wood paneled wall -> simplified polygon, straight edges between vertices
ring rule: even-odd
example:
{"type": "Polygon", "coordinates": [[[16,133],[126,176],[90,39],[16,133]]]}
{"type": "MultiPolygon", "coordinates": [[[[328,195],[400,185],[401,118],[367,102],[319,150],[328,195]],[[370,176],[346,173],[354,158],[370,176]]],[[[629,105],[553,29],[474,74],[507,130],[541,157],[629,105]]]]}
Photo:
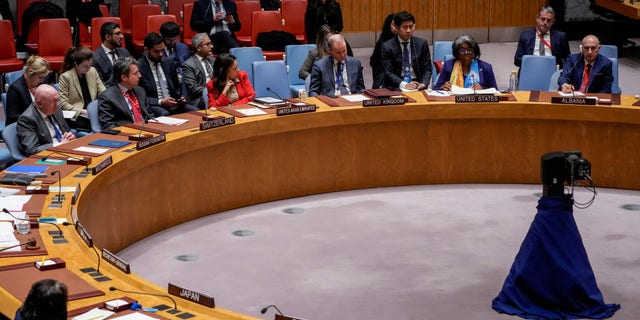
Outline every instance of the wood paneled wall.
{"type": "Polygon", "coordinates": [[[516,0],[512,1],[492,0],[478,0],[462,1],[440,0],[340,0],[345,28],[343,32],[372,32],[379,31],[385,18],[388,13],[404,10],[411,12],[416,18],[417,29],[423,30],[428,29],[437,29],[490,28],[531,26],[535,23],[534,18],[539,8],[548,3],[544,0],[516,0]]]}

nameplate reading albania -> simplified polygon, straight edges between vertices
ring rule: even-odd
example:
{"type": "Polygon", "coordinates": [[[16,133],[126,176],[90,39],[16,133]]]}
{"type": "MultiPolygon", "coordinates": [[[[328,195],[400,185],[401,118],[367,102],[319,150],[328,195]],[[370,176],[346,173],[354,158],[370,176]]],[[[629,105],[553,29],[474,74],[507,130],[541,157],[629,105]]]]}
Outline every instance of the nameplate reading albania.
{"type": "Polygon", "coordinates": [[[112,157],[110,154],[109,156],[100,162],[95,166],[92,169],[92,175],[96,175],[109,166],[113,163],[112,157]]]}
{"type": "Polygon", "coordinates": [[[305,105],[301,106],[293,105],[289,107],[282,107],[277,109],[276,112],[276,116],[280,116],[297,114],[311,112],[315,112],[316,110],[316,105],[305,105]]]}
{"type": "Polygon", "coordinates": [[[551,102],[555,104],[561,104],[582,105],[596,105],[597,99],[598,98],[592,97],[557,97],[557,96],[551,98],[551,102]]]}
{"type": "Polygon", "coordinates": [[[459,96],[455,96],[455,102],[458,103],[497,103],[500,101],[499,96],[493,95],[457,95],[459,96]]]}
{"type": "Polygon", "coordinates": [[[206,130],[219,127],[228,125],[235,124],[235,117],[231,117],[214,119],[210,121],[201,122],[200,125],[200,131],[206,130]]]}
{"type": "Polygon", "coordinates": [[[130,264],[129,264],[106,249],[103,248],[102,253],[102,258],[123,272],[127,274],[130,274],[130,264]]]}
{"type": "Polygon", "coordinates": [[[163,134],[143,140],[137,142],[136,149],[137,150],[141,150],[152,146],[160,143],[166,141],[166,134],[163,134]]]}
{"type": "Polygon", "coordinates": [[[214,298],[205,294],[177,286],[173,284],[169,283],[168,286],[168,292],[171,294],[179,297],[196,303],[202,305],[212,308],[215,308],[215,303],[214,298]]]}

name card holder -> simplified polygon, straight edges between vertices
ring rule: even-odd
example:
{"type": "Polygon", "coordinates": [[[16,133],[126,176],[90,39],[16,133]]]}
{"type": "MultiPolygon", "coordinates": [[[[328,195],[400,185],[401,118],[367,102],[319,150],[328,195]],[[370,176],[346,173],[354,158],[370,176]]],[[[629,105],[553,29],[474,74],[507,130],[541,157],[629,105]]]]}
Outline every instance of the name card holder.
{"type": "Polygon", "coordinates": [[[76,222],[76,230],[79,234],[82,239],[89,248],[93,247],[93,240],[92,238],[80,222],[76,222]]]}
{"type": "Polygon", "coordinates": [[[235,124],[235,117],[231,116],[231,117],[224,118],[226,117],[219,117],[213,118],[209,121],[201,122],[199,127],[200,131],[208,130],[211,129],[228,125],[235,124]]]}
{"type": "Polygon", "coordinates": [[[64,268],[66,267],[66,262],[59,258],[50,258],[52,259],[48,259],[44,260],[44,264],[43,265],[42,260],[35,261],[34,263],[34,267],[41,271],[51,270],[55,269],[64,268]]]}
{"type": "Polygon", "coordinates": [[[500,99],[500,97],[496,95],[490,94],[486,95],[482,94],[474,94],[470,95],[459,95],[455,96],[455,102],[458,103],[499,103],[500,99]]]}
{"type": "Polygon", "coordinates": [[[376,98],[362,101],[362,106],[365,107],[382,106],[399,105],[403,105],[407,102],[405,97],[389,97],[387,98],[376,98]]]}
{"type": "Polygon", "coordinates": [[[126,274],[130,274],[131,272],[130,264],[126,262],[122,259],[118,257],[114,254],[107,250],[108,249],[103,248],[102,251],[102,258],[109,263],[126,274]]]}
{"type": "Polygon", "coordinates": [[[598,99],[595,97],[560,97],[556,96],[551,98],[551,102],[555,104],[559,104],[580,105],[596,105],[598,99]]]}
{"type": "Polygon", "coordinates": [[[143,140],[137,142],[136,146],[136,150],[142,150],[152,146],[163,142],[166,141],[166,134],[163,134],[143,140]]]}
{"type": "Polygon", "coordinates": [[[92,175],[96,175],[109,166],[113,163],[113,160],[111,155],[110,155],[92,168],[92,175]]]}
{"type": "Polygon", "coordinates": [[[176,296],[210,308],[215,308],[215,303],[214,298],[205,294],[177,286],[173,284],[169,283],[168,286],[168,293],[176,296]]]}
{"type": "Polygon", "coordinates": [[[301,105],[297,104],[294,104],[289,106],[276,109],[276,116],[282,116],[298,114],[312,112],[316,112],[317,108],[315,104],[305,104],[301,105]]]}

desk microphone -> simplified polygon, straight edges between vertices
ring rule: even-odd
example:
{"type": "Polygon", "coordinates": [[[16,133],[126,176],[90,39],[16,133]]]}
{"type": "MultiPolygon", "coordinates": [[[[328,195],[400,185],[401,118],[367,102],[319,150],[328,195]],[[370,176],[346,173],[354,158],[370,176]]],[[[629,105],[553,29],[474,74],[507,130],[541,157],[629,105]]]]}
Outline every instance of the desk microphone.
{"type": "Polygon", "coordinates": [[[472,83],[473,94],[476,95],[476,91],[475,82],[476,84],[475,77],[475,73],[471,73],[472,83]]]}
{"type": "Polygon", "coordinates": [[[90,171],[88,167],[88,166],[91,162],[91,158],[89,157],[79,157],[67,154],[60,152],[54,151],[41,158],[41,161],[47,161],[47,160],[51,155],[56,154],[63,156],[68,157],[66,160],[68,164],[75,164],[85,166],[84,172],[88,172],[90,171]]]}
{"type": "Polygon", "coordinates": [[[276,305],[270,305],[260,310],[261,314],[265,314],[269,308],[274,308],[277,312],[279,315],[284,316],[284,315],[279,309],[276,305]]]}
{"type": "Polygon", "coordinates": [[[13,215],[8,209],[4,208],[1,210],[15,219],[18,220],[33,222],[37,222],[39,224],[43,223],[45,224],[49,224],[54,226],[58,229],[59,233],[59,237],[60,236],[64,235],[61,229],[56,223],[43,221],[34,220],[22,218],[19,218],[13,215]]]}
{"type": "Polygon", "coordinates": [[[108,289],[111,291],[118,291],[126,293],[136,294],[154,296],[160,297],[164,297],[169,299],[173,302],[174,306],[174,310],[178,310],[177,307],[176,301],[171,297],[169,295],[161,294],[148,293],[146,292],[133,291],[123,290],[112,286],[108,289]]]}
{"type": "Polygon", "coordinates": [[[57,197],[57,201],[61,203],[62,203],[64,199],[63,198],[61,192],[62,185],[61,182],[61,172],[58,170],[51,172],[51,176],[54,176],[57,172],[58,176],[58,182],[59,188],[57,197]]]}
{"type": "Polygon", "coordinates": [[[284,102],[287,107],[290,104],[289,101],[286,100],[281,97],[277,92],[273,90],[269,87],[266,87],[266,90],[269,92],[274,94],[278,98],[284,102]]]}
{"type": "MultiPolygon", "coordinates": [[[[580,59],[584,59],[583,50],[582,45],[580,45],[580,52],[574,64],[567,73],[567,74],[569,77],[569,81],[570,81],[571,81],[571,75],[573,71],[577,65],[580,60],[580,59]]],[[[567,84],[571,85],[571,92],[573,96],[574,97],[575,97],[575,93],[574,92],[575,88],[573,88],[573,85],[569,82],[570,83],[567,84]]],[[[560,87],[560,91],[562,91],[562,87],[560,87]]],[[[564,72],[565,71],[561,72],[564,73],[564,72]]]]}
{"type": "Polygon", "coordinates": [[[275,309],[277,313],[275,316],[275,320],[304,320],[304,319],[292,316],[288,316],[283,314],[276,305],[270,305],[260,310],[261,314],[265,314],[266,312],[269,308],[273,308],[275,309]]]}
{"type": "Polygon", "coordinates": [[[28,250],[36,250],[40,248],[37,243],[37,242],[34,238],[30,237],[32,238],[28,238],[27,242],[16,245],[11,246],[2,248],[0,248],[0,252],[6,251],[13,248],[25,246],[25,249],[28,250]]]}

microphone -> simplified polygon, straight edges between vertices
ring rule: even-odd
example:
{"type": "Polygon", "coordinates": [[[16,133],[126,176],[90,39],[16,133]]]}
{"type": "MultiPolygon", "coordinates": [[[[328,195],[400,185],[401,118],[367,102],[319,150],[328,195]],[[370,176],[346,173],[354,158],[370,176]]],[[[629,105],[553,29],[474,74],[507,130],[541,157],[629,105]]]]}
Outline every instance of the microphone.
{"type": "Polygon", "coordinates": [[[274,305],[270,305],[260,310],[261,314],[265,314],[269,308],[274,308],[277,312],[279,315],[284,316],[284,314],[280,311],[278,307],[274,305]]]}
{"type": "MultiPolygon", "coordinates": [[[[566,74],[569,76],[569,82],[571,79],[571,75],[573,71],[577,65],[580,60],[580,59],[584,59],[582,45],[580,45],[580,52],[574,64],[566,74]]],[[[575,97],[575,93],[574,92],[575,88],[573,88],[573,86],[570,82],[567,84],[571,85],[571,92],[573,96],[574,97],[575,97]]],[[[562,87],[560,87],[560,88],[562,92],[562,87]]]]}
{"type": "Polygon", "coordinates": [[[64,200],[63,196],[61,193],[61,187],[62,189],[61,180],[61,172],[57,170],[51,172],[51,176],[54,176],[57,172],[58,176],[58,180],[59,188],[57,198],[57,200],[54,199],[56,199],[55,195],[53,202],[58,202],[62,203],[64,200]]]}
{"type": "Polygon", "coordinates": [[[168,295],[162,294],[158,294],[143,292],[133,291],[123,290],[112,286],[108,289],[111,291],[118,291],[126,293],[136,294],[154,296],[160,297],[164,297],[169,299],[173,302],[174,306],[174,310],[178,310],[176,302],[173,298],[168,295]]]}
{"type": "Polygon", "coordinates": [[[47,160],[51,155],[56,154],[68,157],[68,159],[66,159],[67,163],[73,165],[80,165],[85,166],[85,171],[88,172],[89,170],[88,166],[91,162],[91,158],[89,157],[80,157],[74,156],[60,152],[54,151],[47,155],[43,157],[42,157],[41,161],[47,161],[47,160]]]}
{"type": "Polygon", "coordinates": [[[472,83],[473,94],[476,95],[476,91],[475,84],[476,83],[475,78],[475,74],[473,73],[471,73],[472,83]]]}
{"type": "Polygon", "coordinates": [[[1,210],[15,219],[18,220],[33,222],[37,222],[38,224],[42,223],[49,224],[54,226],[58,229],[59,233],[59,237],[60,236],[64,235],[60,227],[55,223],[44,221],[33,220],[29,219],[19,218],[13,215],[8,209],[4,208],[1,210]]]}
{"type": "Polygon", "coordinates": [[[274,94],[278,98],[284,102],[287,107],[289,105],[289,101],[286,100],[281,97],[277,92],[273,90],[269,87],[266,87],[266,90],[269,92],[274,94]]]}
{"type": "Polygon", "coordinates": [[[2,248],[0,248],[0,252],[6,251],[13,248],[18,247],[25,246],[25,249],[28,250],[36,250],[40,248],[41,247],[37,245],[37,240],[36,242],[35,238],[29,237],[31,238],[28,238],[27,242],[16,245],[11,246],[2,248]]]}

